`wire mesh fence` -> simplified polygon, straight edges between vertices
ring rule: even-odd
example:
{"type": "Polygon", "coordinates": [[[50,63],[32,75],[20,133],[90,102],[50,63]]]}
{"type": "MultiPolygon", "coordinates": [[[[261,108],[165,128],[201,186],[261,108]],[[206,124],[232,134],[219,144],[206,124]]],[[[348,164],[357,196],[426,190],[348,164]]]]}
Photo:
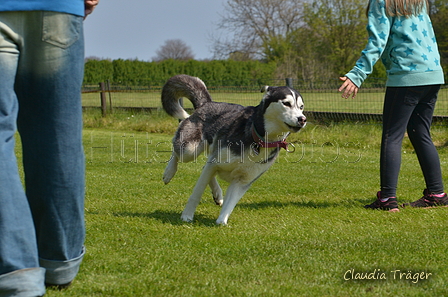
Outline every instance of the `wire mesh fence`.
{"type": "MultiPolygon", "coordinates": [[[[378,79],[367,79],[356,98],[344,99],[338,91],[340,84],[339,80],[314,82],[298,80],[287,80],[271,81],[271,85],[290,85],[300,92],[305,102],[305,113],[319,119],[326,119],[334,121],[347,120],[381,120],[385,88],[385,81],[378,79]]],[[[102,108],[104,114],[112,112],[116,113],[141,110],[152,112],[161,109],[160,95],[162,86],[153,85],[143,86],[125,86],[117,84],[103,83],[102,86],[84,86],[82,97],[84,108],[102,108]]],[[[249,106],[257,106],[262,98],[261,88],[263,85],[257,82],[250,86],[209,86],[209,91],[214,101],[233,103],[249,106]]],[[[435,112],[435,123],[448,124],[448,88],[444,85],[440,91],[435,112]]],[[[191,103],[187,100],[183,100],[185,109],[193,108],[191,103]]]]}

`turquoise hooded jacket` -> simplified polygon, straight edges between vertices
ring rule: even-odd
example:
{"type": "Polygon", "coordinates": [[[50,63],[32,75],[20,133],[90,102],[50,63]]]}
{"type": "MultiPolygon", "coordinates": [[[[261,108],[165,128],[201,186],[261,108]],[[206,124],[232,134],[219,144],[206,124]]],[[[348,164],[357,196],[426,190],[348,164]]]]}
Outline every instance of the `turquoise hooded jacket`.
{"type": "Polygon", "coordinates": [[[384,0],[370,0],[370,7],[368,13],[368,22],[367,29],[369,37],[369,41],[353,69],[345,75],[359,88],[363,82],[372,71],[375,64],[380,58],[386,69],[387,73],[387,81],[386,85],[390,87],[399,87],[444,84],[444,79],[443,70],[440,64],[440,56],[436,40],[431,21],[427,12],[426,7],[417,15],[408,17],[400,16],[390,17],[386,13],[384,0]]]}

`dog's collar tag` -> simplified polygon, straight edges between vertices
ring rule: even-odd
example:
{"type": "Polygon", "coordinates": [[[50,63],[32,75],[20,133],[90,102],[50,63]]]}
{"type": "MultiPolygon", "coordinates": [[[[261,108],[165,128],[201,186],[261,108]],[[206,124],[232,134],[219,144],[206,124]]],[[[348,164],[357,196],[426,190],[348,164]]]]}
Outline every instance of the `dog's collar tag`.
{"type": "MultiPolygon", "coordinates": [[[[288,152],[292,152],[295,150],[295,147],[287,142],[285,140],[273,142],[265,142],[258,133],[255,128],[253,124],[252,127],[252,136],[256,144],[257,148],[258,151],[260,147],[265,148],[275,148],[273,147],[281,148],[285,149],[288,152]],[[289,150],[287,146],[291,145],[294,149],[293,151],[289,150]]],[[[288,135],[284,138],[286,139],[288,135]]],[[[254,147],[254,151],[256,151],[255,149],[254,147]]]]}

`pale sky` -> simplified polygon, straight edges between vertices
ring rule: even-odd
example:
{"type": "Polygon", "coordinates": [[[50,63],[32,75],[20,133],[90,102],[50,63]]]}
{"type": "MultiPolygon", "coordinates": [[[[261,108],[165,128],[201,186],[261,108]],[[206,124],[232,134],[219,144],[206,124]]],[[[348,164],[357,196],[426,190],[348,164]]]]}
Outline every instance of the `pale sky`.
{"type": "Polygon", "coordinates": [[[94,12],[86,19],[84,25],[86,45],[86,57],[94,56],[99,58],[122,59],[136,59],[150,62],[160,47],[169,39],[182,39],[192,50],[197,60],[212,58],[210,35],[215,34],[225,0],[101,0],[94,12]]]}

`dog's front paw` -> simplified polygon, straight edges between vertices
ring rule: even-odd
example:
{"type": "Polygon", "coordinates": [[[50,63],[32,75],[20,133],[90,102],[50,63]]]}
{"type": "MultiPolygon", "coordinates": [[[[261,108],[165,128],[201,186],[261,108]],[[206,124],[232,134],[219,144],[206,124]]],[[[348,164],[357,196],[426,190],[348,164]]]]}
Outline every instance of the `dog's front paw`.
{"type": "Polygon", "coordinates": [[[193,222],[193,216],[188,215],[184,214],[183,215],[182,213],[181,218],[182,221],[190,223],[193,222]]]}
{"type": "Polygon", "coordinates": [[[227,221],[223,221],[218,219],[216,222],[217,225],[223,226],[227,226],[227,221]]]}
{"type": "Polygon", "coordinates": [[[227,225],[228,220],[229,218],[229,214],[223,213],[223,210],[221,210],[221,214],[219,216],[216,221],[216,224],[221,225],[227,225]]]}
{"type": "Polygon", "coordinates": [[[218,217],[217,221],[216,219],[216,223],[217,225],[226,226],[227,224],[228,218],[224,218],[218,217]]]}

